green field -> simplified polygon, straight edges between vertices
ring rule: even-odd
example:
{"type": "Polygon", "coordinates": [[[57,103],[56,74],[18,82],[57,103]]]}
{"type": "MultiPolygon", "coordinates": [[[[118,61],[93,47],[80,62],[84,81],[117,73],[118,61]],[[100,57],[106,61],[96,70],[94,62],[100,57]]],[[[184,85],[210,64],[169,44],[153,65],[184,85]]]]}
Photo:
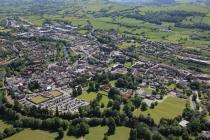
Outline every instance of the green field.
{"type": "Polygon", "coordinates": [[[139,110],[140,109],[134,111],[134,115],[139,116],[141,114],[146,115],[150,114],[152,118],[153,118],[156,123],[159,123],[160,119],[163,118],[173,118],[177,116],[182,114],[183,109],[185,108],[186,100],[177,98],[175,97],[168,97],[166,100],[161,103],[160,103],[153,109],[148,109],[147,111],[143,112],[139,110]]]}
{"type": "Polygon", "coordinates": [[[154,89],[149,87],[148,88],[144,88],[144,92],[147,94],[152,94],[152,92],[154,89]]]}
{"type": "MultiPolygon", "coordinates": [[[[21,132],[14,135],[6,139],[7,140],[42,140],[53,140],[57,137],[57,133],[51,133],[46,131],[38,130],[24,129],[26,130],[21,131],[21,132]]],[[[84,137],[85,140],[102,140],[104,136],[108,129],[107,127],[103,127],[99,126],[97,127],[91,127],[90,129],[90,133],[84,137]]],[[[115,135],[109,136],[109,140],[128,140],[129,136],[130,129],[126,127],[116,127],[115,135]]],[[[63,140],[81,140],[82,138],[68,137],[70,136],[64,136],[63,140]]]]}
{"type": "MultiPolygon", "coordinates": [[[[84,100],[88,102],[93,101],[95,98],[96,100],[97,94],[96,92],[91,92],[89,93],[85,92],[83,93],[79,96],[77,98],[84,100]]],[[[102,93],[102,101],[101,99],[100,103],[104,103],[104,104],[106,107],[109,101],[109,99],[107,95],[108,95],[108,93],[103,91],[99,91],[98,93],[102,93]]]]}
{"type": "Polygon", "coordinates": [[[53,97],[57,97],[62,95],[63,94],[59,91],[55,90],[51,92],[51,94],[53,97]]]}
{"type": "Polygon", "coordinates": [[[6,140],[53,140],[57,137],[57,133],[50,133],[46,131],[36,130],[26,129],[10,137],[5,139],[6,140]]]}
{"type": "Polygon", "coordinates": [[[45,97],[44,97],[40,95],[35,97],[34,96],[31,100],[33,103],[38,104],[39,104],[48,100],[50,99],[45,97]]]}
{"type": "MultiPolygon", "coordinates": [[[[104,136],[104,135],[107,131],[108,129],[107,127],[103,127],[99,126],[100,127],[94,127],[90,128],[90,133],[83,138],[86,140],[102,140],[104,136]]],[[[109,140],[128,140],[129,136],[130,129],[126,127],[116,127],[116,130],[114,135],[109,136],[109,140]]],[[[65,136],[63,140],[74,140],[74,138],[73,137],[65,136]]],[[[81,139],[80,137],[78,140],[81,139]]]]}

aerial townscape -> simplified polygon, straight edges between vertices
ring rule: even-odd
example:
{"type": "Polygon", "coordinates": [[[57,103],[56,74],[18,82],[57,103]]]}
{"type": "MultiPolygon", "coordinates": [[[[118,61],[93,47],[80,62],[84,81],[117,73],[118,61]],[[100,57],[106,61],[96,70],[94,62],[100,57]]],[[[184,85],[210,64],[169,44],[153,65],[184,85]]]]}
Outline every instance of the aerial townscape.
{"type": "Polygon", "coordinates": [[[124,140],[210,140],[210,0],[204,0],[0,0],[0,140],[124,140]]]}

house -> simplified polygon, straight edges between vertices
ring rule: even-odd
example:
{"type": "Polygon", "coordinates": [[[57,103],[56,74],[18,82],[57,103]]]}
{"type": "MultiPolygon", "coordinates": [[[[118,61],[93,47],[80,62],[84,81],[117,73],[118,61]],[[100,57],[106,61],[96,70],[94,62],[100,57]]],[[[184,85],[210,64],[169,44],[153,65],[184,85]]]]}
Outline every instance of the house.
{"type": "Polygon", "coordinates": [[[183,121],[179,122],[179,125],[183,127],[187,127],[187,124],[190,123],[186,120],[181,120],[183,121]]]}
{"type": "Polygon", "coordinates": [[[209,140],[210,138],[210,131],[202,131],[202,133],[200,135],[201,139],[204,140],[209,140]]]}

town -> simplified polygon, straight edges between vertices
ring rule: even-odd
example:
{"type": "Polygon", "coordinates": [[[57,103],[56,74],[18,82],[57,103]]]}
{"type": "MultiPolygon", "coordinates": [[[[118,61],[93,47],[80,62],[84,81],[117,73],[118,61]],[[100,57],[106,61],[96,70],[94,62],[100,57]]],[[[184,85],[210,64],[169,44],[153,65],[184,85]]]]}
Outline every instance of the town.
{"type": "MultiPolygon", "coordinates": [[[[149,11],[141,11],[144,6],[132,6],[118,5],[119,2],[102,1],[98,11],[93,11],[94,0],[77,2],[61,2],[49,2],[47,9],[26,9],[32,13],[22,13],[10,14],[1,17],[2,11],[0,10],[0,128],[0,140],[12,138],[19,139],[18,135],[26,132],[35,133],[40,132],[39,136],[48,132],[56,139],[77,139],[92,140],[96,139],[111,140],[183,140],[208,140],[210,136],[210,60],[208,40],[208,31],[209,25],[188,25],[187,22],[194,22],[194,18],[209,16],[209,11],[204,13],[206,7],[198,5],[203,11],[183,10],[178,9],[165,11],[160,10],[155,6],[157,13],[150,9],[154,8],[148,5],[149,11]],[[183,36],[176,40],[179,33],[183,36]],[[85,11],[90,6],[90,11],[85,11]],[[60,6],[64,9],[56,9],[60,6]],[[55,10],[51,11],[53,6],[55,10]]],[[[181,3],[176,6],[183,8],[181,3]]],[[[28,6],[26,1],[24,8],[28,6]]]]}

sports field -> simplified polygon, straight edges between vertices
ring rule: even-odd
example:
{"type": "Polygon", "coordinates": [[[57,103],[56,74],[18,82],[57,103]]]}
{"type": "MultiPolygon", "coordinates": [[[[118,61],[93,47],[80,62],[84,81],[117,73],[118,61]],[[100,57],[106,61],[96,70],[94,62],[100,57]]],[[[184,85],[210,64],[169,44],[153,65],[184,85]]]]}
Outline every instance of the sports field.
{"type": "Polygon", "coordinates": [[[42,96],[40,94],[39,96],[33,97],[31,100],[33,103],[38,104],[42,103],[50,99],[42,96]]]}
{"type": "Polygon", "coordinates": [[[61,92],[57,90],[53,90],[51,93],[51,94],[53,97],[57,97],[63,94],[61,92]]]}

